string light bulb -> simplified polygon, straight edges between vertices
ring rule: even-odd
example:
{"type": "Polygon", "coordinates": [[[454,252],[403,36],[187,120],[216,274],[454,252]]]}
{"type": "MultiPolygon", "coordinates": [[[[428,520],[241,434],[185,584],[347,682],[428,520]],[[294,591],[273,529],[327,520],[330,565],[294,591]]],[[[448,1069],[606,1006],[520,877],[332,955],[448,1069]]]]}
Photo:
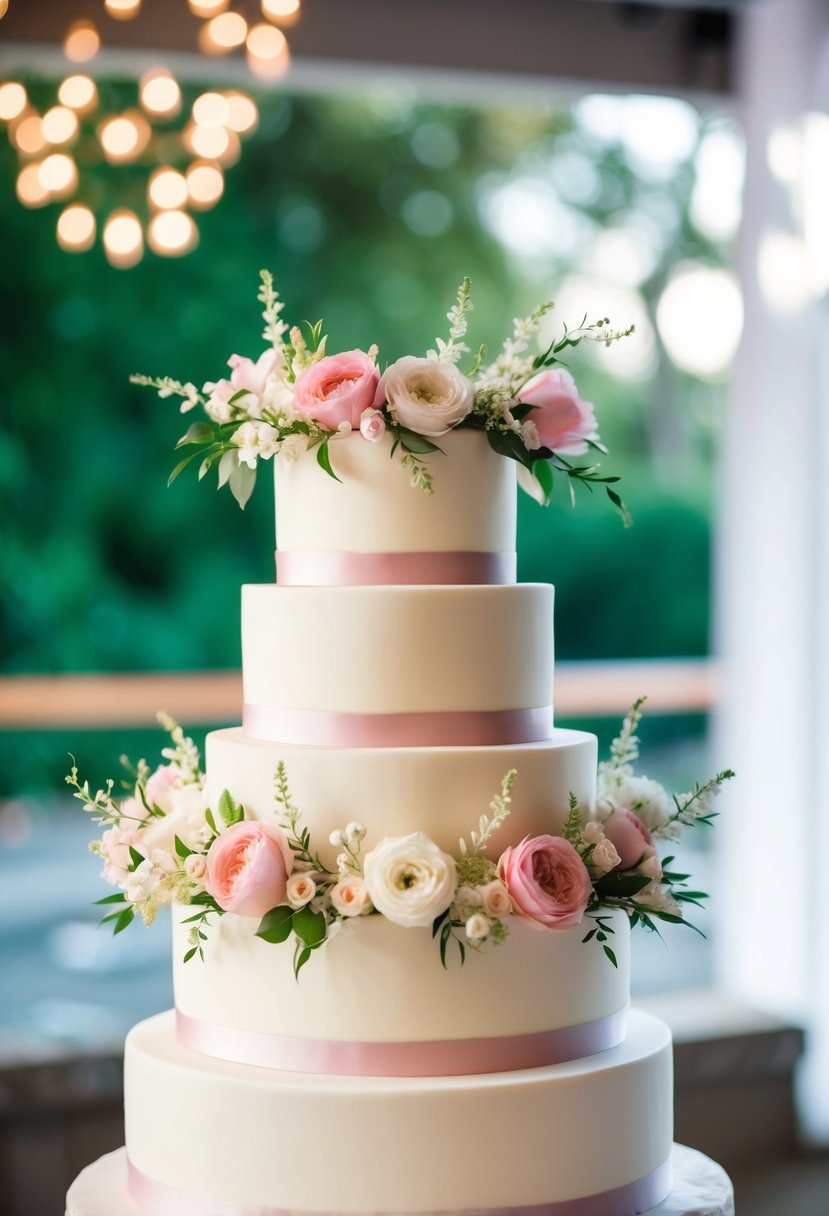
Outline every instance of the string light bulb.
{"type": "Polygon", "coordinates": [[[69,252],[84,252],[91,248],[94,243],[96,232],[96,222],[93,212],[87,207],[76,203],[65,208],[59,216],[56,229],[58,242],[63,249],[69,252]]]}
{"type": "Polygon", "coordinates": [[[64,55],[73,62],[86,62],[94,58],[100,48],[100,37],[94,23],[90,20],[81,18],[72,24],[66,34],[63,46],[64,55]]]}
{"type": "Polygon", "coordinates": [[[127,269],[137,264],[143,256],[143,234],[140,222],[134,212],[124,208],[112,212],[105,222],[103,233],[103,239],[105,254],[110,264],[119,269],[127,269]]]}

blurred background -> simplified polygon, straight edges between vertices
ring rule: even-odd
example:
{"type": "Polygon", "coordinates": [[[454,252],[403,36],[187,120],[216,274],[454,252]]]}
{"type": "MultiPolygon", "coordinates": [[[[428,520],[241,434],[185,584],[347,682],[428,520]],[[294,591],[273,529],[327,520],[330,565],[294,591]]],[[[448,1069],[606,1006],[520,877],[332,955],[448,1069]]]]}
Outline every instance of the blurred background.
{"type": "Polygon", "coordinates": [[[538,0],[402,4],[365,0],[199,0],[0,3],[0,352],[5,381],[0,408],[0,646],[0,1208],[11,1215],[54,1212],[74,1171],[120,1140],[120,1044],[131,1023],[171,1004],[168,926],[111,937],[96,929],[99,862],[85,851],[93,829],[63,783],[71,752],[94,787],[117,773],[120,755],[158,760],[157,706],[179,717],[201,745],[206,730],[239,720],[239,584],[273,579],[273,497],[265,476],[245,511],[188,472],[166,488],[181,421],[176,404],[127,383],[135,370],[201,382],[221,378],[229,353],[259,356],[258,269],[271,267],[291,321],[323,317],[333,350],[379,344],[382,362],[431,345],[463,275],[473,279],[472,343],[493,348],[540,299],[556,299],[552,325],[605,315],[637,335],[615,348],[581,347],[570,362],[583,396],[592,402],[636,525],[626,532],[602,496],[519,504],[519,577],[556,584],[557,721],[594,730],[606,746],[633,697],[652,694],[642,733],[644,770],[679,791],[728,762],[739,770],[715,833],[700,828],[681,856],[712,897],[699,937],[681,928],[636,942],[635,995],[670,1019],[677,1039],[678,1134],[738,1171],[741,1212],[829,1210],[820,1150],[828,1138],[829,936],[820,921],[821,859],[829,845],[820,775],[827,737],[826,524],[820,476],[827,443],[826,292],[829,281],[828,11],[818,0],[759,0],[722,6],[538,0]]]}

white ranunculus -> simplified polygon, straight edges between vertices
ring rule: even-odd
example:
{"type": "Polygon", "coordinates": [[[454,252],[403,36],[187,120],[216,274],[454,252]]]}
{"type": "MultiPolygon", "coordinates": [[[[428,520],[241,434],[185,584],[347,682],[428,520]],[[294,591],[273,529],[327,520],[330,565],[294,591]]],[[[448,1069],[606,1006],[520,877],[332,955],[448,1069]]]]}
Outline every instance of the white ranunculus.
{"type": "Polygon", "coordinates": [[[381,379],[375,403],[386,400],[392,415],[400,425],[424,436],[439,437],[458,424],[471,412],[474,396],[474,388],[470,380],[457,370],[454,364],[410,356],[404,356],[388,368],[381,379]]]}
{"type": "Polygon", "coordinates": [[[386,837],[365,857],[364,876],[367,890],[374,908],[389,920],[405,927],[427,927],[438,916],[447,910],[453,899],[457,882],[456,862],[421,831],[402,837],[386,837]]]}
{"type": "Polygon", "coordinates": [[[666,822],[673,809],[672,800],[660,783],[645,776],[627,776],[607,791],[617,807],[625,807],[631,810],[652,833],[662,827],[666,822]]]}

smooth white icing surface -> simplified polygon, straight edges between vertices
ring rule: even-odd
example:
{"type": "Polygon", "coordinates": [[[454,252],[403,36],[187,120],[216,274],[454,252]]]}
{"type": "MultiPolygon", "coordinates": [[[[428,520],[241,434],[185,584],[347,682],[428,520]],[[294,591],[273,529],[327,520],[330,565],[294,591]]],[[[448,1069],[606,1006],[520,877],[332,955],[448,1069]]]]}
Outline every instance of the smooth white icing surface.
{"type": "Polygon", "coordinates": [[[408,473],[400,466],[400,452],[390,459],[390,437],[375,445],[354,432],[331,441],[329,448],[331,463],[342,483],[333,480],[318,466],[314,450],[293,463],[280,458],[274,459],[277,549],[284,550],[379,552],[514,552],[516,527],[516,463],[493,453],[483,432],[463,430],[451,432],[435,441],[442,450],[426,457],[435,487],[432,496],[411,487],[408,473]]]}
{"type": "Polygon", "coordinates": [[[611,943],[620,966],[614,968],[596,941],[581,942],[593,921],[568,931],[538,931],[517,917],[508,917],[509,935],[506,943],[480,951],[468,949],[463,967],[453,946],[443,969],[437,944],[429,929],[403,929],[376,915],[348,922],[310,961],[297,980],[293,976],[291,943],[268,944],[255,937],[256,919],[227,915],[215,921],[210,933],[204,960],[181,961],[188,947],[188,926],[179,923],[193,910],[176,906],[174,910],[174,980],[177,1008],[191,1017],[220,1026],[294,1038],[380,1042],[486,1038],[537,1033],[586,1023],[623,1010],[629,999],[629,924],[623,911],[609,914],[615,930],[611,943]]]}
{"type": "Polygon", "coordinates": [[[528,834],[561,833],[566,817],[571,790],[586,810],[595,802],[597,739],[587,732],[555,728],[549,741],[504,747],[388,748],[318,748],[287,745],[248,739],[239,727],[210,732],[206,742],[207,793],[214,808],[224,788],[245,806],[249,818],[275,819],[278,812],[273,795],[273,779],[278,761],[284,761],[293,799],[324,863],[334,867],[338,850],[329,844],[329,834],[351,822],[361,822],[367,829],[364,852],[381,838],[423,831],[445,850],[456,856],[459,840],[477,826],[509,769],[516,769],[510,815],[492,839],[489,851],[493,858],[528,834]]]}
{"type": "Polygon", "coordinates": [[[651,1173],[670,1158],[672,1137],[671,1035],[663,1022],[634,1010],[626,1041],[617,1048],[578,1061],[539,1069],[456,1078],[338,1078],[280,1073],[198,1056],[177,1044],[171,1012],[141,1023],[127,1036],[125,1069],[127,1150],[135,1167],[154,1180],[207,1198],[305,1211],[416,1213],[528,1205],[573,1198],[619,1187],[651,1173]]]}
{"type": "Polygon", "coordinates": [[[352,587],[286,587],[271,585],[246,585],[242,597],[242,641],[245,702],[252,706],[380,714],[528,709],[551,705],[553,661],[553,588],[545,584],[527,584],[518,586],[352,587]]]}

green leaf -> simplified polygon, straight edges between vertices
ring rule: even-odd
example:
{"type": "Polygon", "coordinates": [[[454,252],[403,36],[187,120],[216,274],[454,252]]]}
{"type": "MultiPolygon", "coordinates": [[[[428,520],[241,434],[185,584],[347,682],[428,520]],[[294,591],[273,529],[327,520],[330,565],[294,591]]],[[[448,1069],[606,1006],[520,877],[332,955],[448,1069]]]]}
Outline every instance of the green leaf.
{"type": "Polygon", "coordinates": [[[225,826],[229,827],[243,820],[244,816],[244,810],[243,806],[235,801],[228,790],[224,789],[221,794],[218,805],[218,813],[225,826]]]}
{"type": "Polygon", "coordinates": [[[177,835],[174,838],[175,851],[178,856],[184,859],[191,855],[194,852],[186,846],[177,835]]]}
{"type": "Polygon", "coordinates": [[[487,438],[490,446],[496,453],[514,460],[532,470],[533,460],[521,437],[513,431],[504,431],[492,428],[486,431],[487,438]]]}
{"type": "Polygon", "coordinates": [[[295,933],[306,946],[312,948],[320,944],[325,940],[327,928],[325,917],[322,913],[314,912],[308,904],[294,912],[293,921],[293,928],[295,933]]]}
{"type": "Polygon", "coordinates": [[[310,959],[312,951],[310,947],[305,946],[297,949],[294,958],[294,970],[295,978],[298,979],[301,970],[310,959]]]}
{"type": "Polygon", "coordinates": [[[286,941],[291,934],[294,915],[294,910],[288,906],[282,905],[271,910],[263,916],[255,935],[267,942],[275,944],[286,941]]]}
{"type": "Polygon", "coordinates": [[[168,488],[179,475],[191,462],[200,457],[202,454],[198,449],[192,452],[177,464],[169,475],[167,484],[168,488]]]}
{"type": "Polygon", "coordinates": [[[603,948],[604,953],[614,967],[618,969],[618,962],[615,954],[611,947],[605,944],[603,948]]]}
{"type": "Polygon", "coordinates": [[[554,475],[552,467],[548,460],[541,459],[533,462],[531,470],[542,491],[544,498],[544,505],[548,505],[552,497],[554,485],[554,475]]]}
{"type": "Polygon", "coordinates": [[[633,522],[633,517],[621,498],[610,486],[606,486],[606,492],[608,497],[619,512],[626,528],[632,526],[633,522]]]}
{"type": "Polygon", "coordinates": [[[316,455],[317,462],[324,471],[332,478],[336,481],[341,483],[341,479],[336,474],[333,469],[330,458],[329,447],[329,439],[327,436],[318,447],[316,455]]]}
{"type": "Polygon", "coordinates": [[[589,942],[598,931],[597,927],[592,928],[582,940],[582,944],[589,942]]]}
{"type": "Polygon", "coordinates": [[[195,955],[198,951],[198,947],[194,946],[187,951],[184,956],[183,961],[186,965],[195,955]]]}
{"type": "Polygon", "coordinates": [[[217,836],[219,833],[211,808],[207,808],[205,812],[205,819],[208,825],[217,836]]]}
{"type": "Polygon", "coordinates": [[[129,853],[132,865],[128,868],[132,871],[143,863],[146,859],[143,854],[137,851],[133,846],[129,846],[129,853]]]}
{"type": "Polygon", "coordinates": [[[650,879],[644,875],[634,874],[620,874],[612,872],[603,876],[595,883],[595,889],[601,896],[620,897],[632,897],[648,886],[650,879]]]}
{"type": "Polygon", "coordinates": [[[119,934],[131,924],[134,918],[134,907],[131,905],[121,913],[116,921],[113,933],[115,935],[119,934]]]}
{"type": "Polygon", "coordinates": [[[186,445],[193,444],[198,444],[202,445],[212,441],[215,437],[215,428],[208,423],[202,422],[194,422],[181,437],[176,444],[176,448],[180,448],[186,445]]]}
{"type": "Polygon", "coordinates": [[[432,937],[434,938],[437,934],[442,924],[447,918],[449,914],[449,910],[447,909],[433,921],[432,930],[432,937]]]}
{"type": "Polygon", "coordinates": [[[117,893],[105,897],[95,901],[95,906],[119,903],[127,903],[125,896],[121,893],[117,893]]]}
{"type": "Polygon", "coordinates": [[[407,451],[414,454],[425,454],[442,450],[434,443],[424,436],[405,427],[397,427],[397,433],[402,447],[407,451]]]}
{"type": "Polygon", "coordinates": [[[246,463],[239,463],[229,477],[228,482],[229,487],[240,508],[244,509],[253,491],[256,480],[256,470],[250,468],[246,463]]]}

